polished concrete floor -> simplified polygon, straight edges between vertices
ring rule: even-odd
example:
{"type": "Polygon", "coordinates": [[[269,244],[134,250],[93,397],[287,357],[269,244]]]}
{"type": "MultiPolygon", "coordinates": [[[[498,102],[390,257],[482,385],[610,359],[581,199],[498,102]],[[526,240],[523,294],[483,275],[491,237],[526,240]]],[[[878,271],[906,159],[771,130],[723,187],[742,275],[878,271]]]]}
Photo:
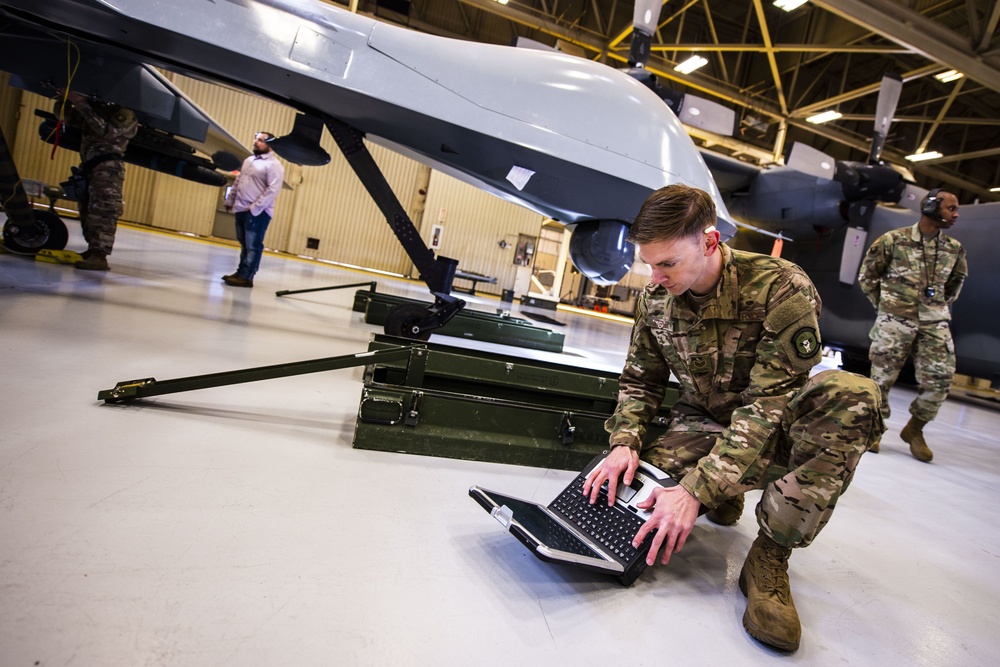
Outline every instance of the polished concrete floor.
{"type": "MultiPolygon", "coordinates": [[[[466,495],[474,484],[547,503],[573,475],[569,472],[352,449],[362,371],[351,369],[168,395],[129,405],[105,405],[95,397],[119,381],[147,377],[165,379],[360,352],[376,329],[351,310],[354,289],[275,297],[275,291],[375,280],[383,292],[424,294],[419,284],[269,254],[252,290],[227,287],[218,278],[236,267],[234,247],[122,227],[107,275],[0,254],[0,396],[0,666],[279,665],[772,665],[994,665],[1000,652],[1000,453],[998,413],[951,399],[926,432],[937,457],[929,466],[912,458],[898,436],[913,390],[898,388],[892,398],[895,411],[880,454],[867,454],[830,524],[812,547],[794,553],[789,571],[803,627],[802,648],[788,656],[748,638],[740,622],[746,604],[737,586],[738,571],[757,529],[749,511],[735,527],[721,528],[700,519],[683,551],[626,590],[610,579],[539,562],[466,495]]],[[[620,367],[627,346],[628,325],[560,311],[566,342],[563,364],[604,368],[620,367]]],[[[501,303],[494,299],[470,299],[472,307],[493,310],[501,303]]],[[[83,248],[74,222],[70,248],[83,248]]],[[[461,345],[459,340],[436,336],[431,341],[461,345]]],[[[496,346],[518,356],[529,352],[496,346]]]]}

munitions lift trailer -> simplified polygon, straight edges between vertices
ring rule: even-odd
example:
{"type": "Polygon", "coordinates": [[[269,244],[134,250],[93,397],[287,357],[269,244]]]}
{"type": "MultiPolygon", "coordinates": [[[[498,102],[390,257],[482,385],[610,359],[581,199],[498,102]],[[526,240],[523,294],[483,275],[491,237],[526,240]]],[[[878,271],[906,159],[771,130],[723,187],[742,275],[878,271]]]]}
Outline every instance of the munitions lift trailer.
{"type": "MultiPolygon", "coordinates": [[[[152,378],[120,382],[112,389],[99,392],[98,399],[110,404],[199,389],[360,366],[366,366],[353,443],[354,448],[572,470],[579,470],[608,444],[603,424],[615,409],[618,390],[617,374],[373,334],[367,352],[315,360],[161,381],[152,378]]],[[[660,413],[649,426],[648,439],[660,435],[667,424],[666,410],[677,400],[676,388],[669,387],[660,413]]]]}

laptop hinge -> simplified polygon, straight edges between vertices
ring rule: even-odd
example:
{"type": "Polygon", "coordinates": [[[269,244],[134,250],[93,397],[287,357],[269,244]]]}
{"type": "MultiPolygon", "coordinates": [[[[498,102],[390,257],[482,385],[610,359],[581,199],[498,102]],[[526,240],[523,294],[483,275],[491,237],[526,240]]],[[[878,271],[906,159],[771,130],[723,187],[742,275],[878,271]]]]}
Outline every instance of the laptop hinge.
{"type": "Polygon", "coordinates": [[[506,528],[508,529],[513,518],[513,512],[508,506],[504,505],[500,507],[493,508],[490,513],[498,522],[506,528]]]}

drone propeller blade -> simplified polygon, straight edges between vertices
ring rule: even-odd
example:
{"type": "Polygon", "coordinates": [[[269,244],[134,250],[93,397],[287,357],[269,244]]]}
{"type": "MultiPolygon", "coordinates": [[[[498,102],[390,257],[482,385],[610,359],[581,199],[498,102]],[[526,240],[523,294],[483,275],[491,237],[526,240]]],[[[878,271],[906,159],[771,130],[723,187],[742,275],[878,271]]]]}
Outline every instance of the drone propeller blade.
{"type": "Polygon", "coordinates": [[[862,257],[867,247],[866,243],[869,227],[877,205],[875,201],[867,200],[853,201],[849,206],[849,223],[843,245],[839,274],[840,283],[851,285],[855,282],[862,257]]]}
{"type": "Polygon", "coordinates": [[[800,142],[794,142],[790,151],[786,163],[788,167],[812,176],[828,180],[833,180],[836,172],[836,159],[818,150],[800,142]]]}
{"type": "Polygon", "coordinates": [[[920,215],[921,203],[928,191],[926,188],[922,188],[911,183],[907,183],[898,202],[900,206],[910,210],[914,213],[920,215]]]}
{"type": "Polygon", "coordinates": [[[656,31],[663,0],[636,0],[634,5],[633,22],[633,31],[630,44],[629,63],[630,67],[644,67],[649,59],[652,37],[656,31]]]}
{"type": "Polygon", "coordinates": [[[887,73],[882,80],[877,103],[874,133],[868,160],[868,164],[878,164],[885,144],[892,118],[895,113],[902,89],[902,78],[896,73],[887,73]]]}

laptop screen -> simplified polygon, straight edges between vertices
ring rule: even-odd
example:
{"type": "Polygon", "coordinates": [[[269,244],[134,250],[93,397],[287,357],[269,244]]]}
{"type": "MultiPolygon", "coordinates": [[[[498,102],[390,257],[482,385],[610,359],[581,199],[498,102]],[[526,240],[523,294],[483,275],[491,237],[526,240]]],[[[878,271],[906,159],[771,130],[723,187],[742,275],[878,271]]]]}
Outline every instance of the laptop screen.
{"type": "Polygon", "coordinates": [[[535,537],[538,542],[550,548],[592,558],[605,560],[604,556],[594,551],[535,503],[528,502],[490,491],[488,496],[498,505],[507,507],[512,511],[514,520],[535,537]]]}

